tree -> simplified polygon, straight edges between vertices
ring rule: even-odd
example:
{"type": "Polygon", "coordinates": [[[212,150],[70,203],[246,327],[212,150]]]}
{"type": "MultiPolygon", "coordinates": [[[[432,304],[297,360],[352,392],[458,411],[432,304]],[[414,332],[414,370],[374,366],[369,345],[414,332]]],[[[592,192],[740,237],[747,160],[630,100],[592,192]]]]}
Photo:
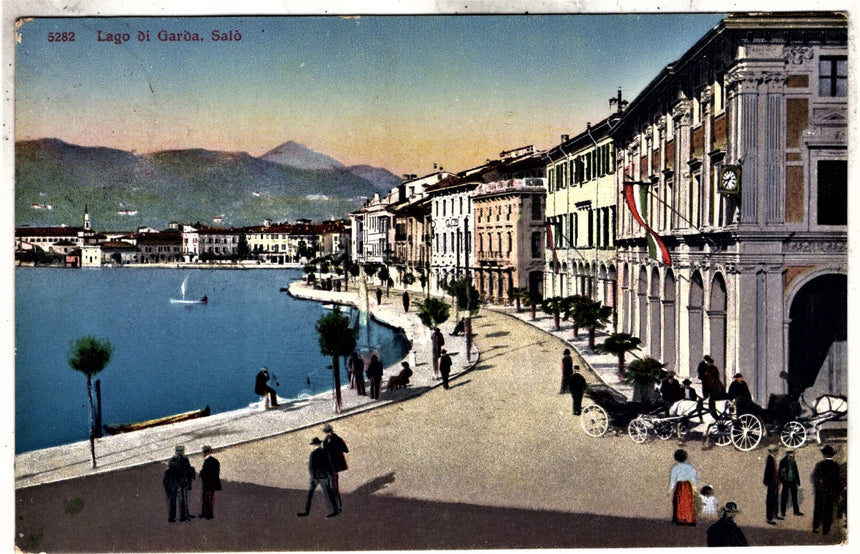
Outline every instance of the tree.
{"type": "Polygon", "coordinates": [[[596,347],[596,352],[601,353],[611,354],[618,357],[618,374],[619,378],[625,378],[625,359],[626,353],[638,349],[641,342],[639,338],[627,333],[613,333],[608,336],[604,342],[596,347]]]}
{"type": "Polygon", "coordinates": [[[479,293],[469,278],[465,278],[453,281],[447,286],[447,292],[455,299],[458,309],[467,310],[472,314],[476,314],[480,306],[479,293]]]}
{"type": "Polygon", "coordinates": [[[510,291],[511,300],[515,302],[517,314],[521,312],[521,305],[528,299],[529,293],[528,289],[517,287],[513,287],[510,291]]]}
{"type": "Polygon", "coordinates": [[[564,307],[564,300],[561,296],[556,296],[544,299],[541,307],[544,312],[553,316],[555,328],[557,331],[560,327],[560,317],[564,307]]]}
{"type": "Polygon", "coordinates": [[[531,314],[531,318],[533,321],[536,317],[536,311],[537,307],[541,304],[542,298],[539,292],[532,290],[530,290],[524,301],[525,305],[530,308],[531,314]]]}
{"type": "Polygon", "coordinates": [[[92,394],[92,378],[103,370],[110,361],[113,352],[113,348],[107,339],[102,340],[92,336],[87,335],[72,343],[68,357],[68,363],[73,369],[82,373],[87,376],[87,390],[89,407],[90,427],[89,435],[92,463],[92,467],[96,468],[96,462],[94,446],[94,441],[96,433],[95,426],[95,415],[92,394]]]}
{"type": "Polygon", "coordinates": [[[662,368],[666,365],[653,358],[647,357],[646,358],[634,360],[628,367],[625,378],[626,382],[633,384],[633,393],[632,402],[639,402],[650,401],[654,399],[656,390],[655,385],[666,377],[666,371],[662,368]]]}
{"type": "MultiPolygon", "coordinates": [[[[440,299],[432,297],[427,297],[424,302],[418,305],[418,315],[423,324],[431,330],[448,319],[450,315],[450,307],[448,303],[440,299]]],[[[437,358],[435,350],[433,353],[433,369],[437,368],[437,358]]]]}
{"type": "Polygon", "coordinates": [[[356,336],[350,325],[350,319],[336,308],[322,316],[317,322],[315,327],[319,337],[320,353],[332,357],[332,367],[334,379],[335,412],[340,414],[342,401],[340,378],[340,357],[348,355],[356,348],[356,336]]]}
{"type": "Polygon", "coordinates": [[[577,322],[588,330],[589,336],[589,350],[595,351],[595,340],[596,328],[605,326],[610,321],[612,314],[612,308],[604,305],[598,301],[588,299],[579,303],[575,309],[574,316],[577,322]]]}
{"type": "Polygon", "coordinates": [[[410,272],[403,275],[402,281],[406,288],[407,287],[413,284],[416,280],[416,279],[413,273],[410,272]]]}
{"type": "Polygon", "coordinates": [[[389,296],[390,290],[388,284],[390,278],[390,274],[389,270],[387,266],[384,265],[379,268],[377,275],[381,286],[386,286],[386,296],[389,296]]]}
{"type": "Polygon", "coordinates": [[[581,324],[577,318],[577,311],[582,304],[591,301],[589,297],[581,295],[573,295],[564,298],[563,306],[564,310],[563,320],[571,320],[573,325],[573,337],[578,339],[579,333],[579,328],[581,324]]]}

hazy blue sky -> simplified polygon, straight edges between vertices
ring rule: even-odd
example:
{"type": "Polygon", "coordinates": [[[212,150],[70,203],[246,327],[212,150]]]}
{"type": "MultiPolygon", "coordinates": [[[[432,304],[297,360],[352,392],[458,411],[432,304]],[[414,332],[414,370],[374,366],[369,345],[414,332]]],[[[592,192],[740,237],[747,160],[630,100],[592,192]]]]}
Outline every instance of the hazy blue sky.
{"type": "Polygon", "coordinates": [[[107,146],[142,152],[173,148],[201,148],[261,154],[290,139],[349,164],[368,163],[399,173],[427,173],[435,162],[454,172],[476,165],[504,150],[531,144],[543,149],[557,144],[562,133],[575,134],[609,114],[608,100],[621,87],[630,100],[667,64],[674,61],[722,19],[718,14],[681,15],[620,15],[333,17],[58,18],[38,19],[21,25],[16,50],[16,140],[55,137],[75,144],[107,146]],[[160,41],[158,32],[199,34],[203,42],[160,41]],[[241,33],[240,41],[212,41],[214,31],[241,33]],[[74,32],[74,42],[52,42],[50,33],[74,32]],[[128,32],[129,41],[118,45],[101,39],[128,32]],[[139,32],[149,32],[149,41],[139,41],[139,32]]]}

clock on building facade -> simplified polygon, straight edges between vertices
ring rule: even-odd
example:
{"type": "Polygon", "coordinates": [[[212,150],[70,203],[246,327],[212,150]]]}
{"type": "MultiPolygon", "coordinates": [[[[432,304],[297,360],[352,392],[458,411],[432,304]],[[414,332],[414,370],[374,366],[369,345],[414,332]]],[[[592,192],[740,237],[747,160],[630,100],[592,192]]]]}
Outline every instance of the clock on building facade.
{"type": "Polygon", "coordinates": [[[723,194],[736,194],[740,191],[742,176],[741,171],[741,167],[737,165],[724,165],[721,169],[719,179],[719,192],[723,194]]]}

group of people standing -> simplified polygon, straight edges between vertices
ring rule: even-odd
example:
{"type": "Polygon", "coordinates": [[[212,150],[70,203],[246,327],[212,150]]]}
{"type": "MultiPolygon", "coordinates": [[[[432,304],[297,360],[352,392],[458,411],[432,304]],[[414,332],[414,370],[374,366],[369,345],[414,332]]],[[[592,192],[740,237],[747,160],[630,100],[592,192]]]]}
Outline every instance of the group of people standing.
{"type": "MultiPolygon", "coordinates": [[[[195,517],[189,513],[188,504],[188,491],[192,490],[192,485],[197,476],[197,472],[185,455],[185,448],[181,445],[177,445],[174,450],[174,454],[168,462],[162,481],[168,504],[168,522],[176,522],[177,504],[179,509],[179,522],[189,521],[195,517]]],[[[213,455],[213,449],[208,445],[201,448],[204,459],[199,475],[201,490],[201,507],[200,518],[209,519],[214,519],[214,510],[215,492],[222,490],[220,478],[220,463],[213,455]]]]}
{"type": "Polygon", "coordinates": [[[366,389],[365,376],[366,375],[369,383],[370,393],[370,398],[378,400],[380,396],[381,384],[384,371],[382,363],[376,353],[372,354],[370,360],[365,370],[364,359],[356,350],[348,357],[347,366],[350,382],[349,388],[356,390],[356,394],[364,396],[367,395],[366,389]]]}
{"type": "Polygon", "coordinates": [[[296,513],[298,517],[305,517],[309,515],[314,493],[318,485],[323,490],[330,512],[326,517],[330,518],[338,516],[342,511],[342,499],[339,489],[339,473],[348,469],[347,459],[345,455],[349,450],[344,440],[335,433],[331,425],[327,424],[322,428],[326,438],[322,441],[317,437],[313,437],[310,443],[314,448],[309,457],[308,465],[310,480],[304,511],[296,513]]]}
{"type": "MultiPolygon", "coordinates": [[[[704,486],[697,495],[698,482],[696,470],[689,461],[687,452],[681,448],[674,452],[675,463],[670,470],[669,491],[672,495],[672,522],[677,525],[694,526],[697,522],[697,504],[701,504],[701,515],[707,518],[716,517],[718,503],[711,486],[704,486]]],[[[794,516],[802,516],[798,494],[800,475],[793,450],[788,450],[777,463],[778,446],[771,446],[765,461],[763,483],[766,488],[765,504],[766,522],[771,525],[777,525],[776,520],[784,520],[790,497],[794,516]]],[[[829,534],[832,526],[834,512],[845,491],[845,485],[839,465],[834,459],[835,451],[829,444],[820,449],[824,459],[816,464],[810,477],[814,495],[813,533],[829,534]]],[[[746,537],[734,522],[734,516],[740,513],[736,503],[730,502],[722,508],[720,520],[708,527],[708,546],[747,546],[746,537]]]]}
{"type": "Polygon", "coordinates": [[[561,385],[559,394],[570,393],[572,398],[572,411],[574,415],[581,415],[582,398],[587,387],[587,383],[584,377],[580,372],[580,366],[574,364],[569,349],[564,349],[562,359],[561,369],[562,373],[561,385]]]}

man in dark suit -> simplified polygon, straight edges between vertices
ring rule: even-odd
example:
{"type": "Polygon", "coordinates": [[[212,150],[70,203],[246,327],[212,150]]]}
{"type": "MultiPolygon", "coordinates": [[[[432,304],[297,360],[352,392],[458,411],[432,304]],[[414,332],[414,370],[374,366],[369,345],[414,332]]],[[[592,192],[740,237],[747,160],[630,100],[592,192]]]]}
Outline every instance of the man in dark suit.
{"type": "Polygon", "coordinates": [[[748,546],[748,543],[743,532],[734,521],[734,517],[740,513],[737,506],[734,502],[728,502],[722,510],[722,518],[707,528],[707,545],[710,547],[739,547],[748,546]]]}
{"type": "Polygon", "coordinates": [[[277,392],[270,386],[268,384],[270,380],[270,375],[267,367],[264,366],[257,374],[255,382],[255,394],[269,398],[268,399],[268,406],[272,408],[278,407],[277,396],[277,392]]]}
{"type": "Polygon", "coordinates": [[[192,483],[196,476],[195,470],[190,464],[188,458],[184,456],[185,448],[178,444],[175,448],[175,454],[169,461],[163,477],[163,485],[167,497],[168,507],[168,522],[176,522],[176,506],[178,500],[180,515],[180,522],[190,521],[193,516],[188,515],[187,491],[191,489],[192,483]]]}
{"type": "Polygon", "coordinates": [[[768,454],[766,458],[763,483],[767,488],[766,499],[766,518],[768,524],[775,525],[774,518],[785,519],[777,513],[778,503],[779,487],[780,483],[779,479],[778,466],[775,456],[778,451],[778,446],[773,446],[768,449],[768,454]]]}
{"type": "Polygon", "coordinates": [[[204,457],[203,464],[199,473],[202,489],[202,504],[200,518],[213,519],[214,515],[213,509],[214,505],[215,491],[222,490],[220,479],[220,462],[212,455],[214,450],[209,446],[204,446],[202,450],[204,457]]]}
{"type": "Polygon", "coordinates": [[[332,488],[336,502],[336,511],[342,512],[342,500],[339,489],[339,473],[348,469],[348,466],[345,454],[350,452],[344,440],[336,434],[330,424],[326,424],[323,428],[325,435],[323,442],[323,448],[328,456],[331,467],[331,482],[332,488]]]}
{"type": "Polygon", "coordinates": [[[818,462],[814,468],[811,477],[811,482],[813,486],[815,499],[813,518],[813,532],[818,534],[820,526],[824,535],[828,535],[830,531],[835,505],[842,491],[843,486],[838,463],[833,458],[835,451],[831,446],[825,445],[821,450],[824,460],[818,462]]]}
{"type": "Polygon", "coordinates": [[[779,477],[782,488],[780,503],[780,513],[784,517],[786,512],[788,497],[790,494],[793,504],[793,515],[800,516],[804,514],[800,512],[797,491],[799,484],[800,486],[799,474],[795,458],[795,454],[793,450],[788,450],[779,463],[779,477]]]}
{"type": "Polygon", "coordinates": [[[317,436],[311,440],[310,444],[316,447],[310,454],[308,465],[310,477],[310,481],[305,508],[303,512],[296,513],[298,517],[305,517],[309,515],[312,499],[317,485],[321,486],[325,493],[327,502],[331,511],[327,516],[329,518],[337,516],[339,514],[335,497],[331,482],[331,465],[328,456],[322,447],[322,442],[317,436]]]}
{"type": "Polygon", "coordinates": [[[584,393],[587,388],[587,384],[585,379],[580,372],[579,365],[574,365],[573,372],[569,379],[569,387],[572,398],[573,415],[581,415],[581,406],[584,393]]]}
{"type": "Polygon", "coordinates": [[[698,395],[692,387],[692,383],[690,379],[684,379],[682,382],[683,390],[682,388],[680,399],[687,400],[698,400],[698,395]]]}

